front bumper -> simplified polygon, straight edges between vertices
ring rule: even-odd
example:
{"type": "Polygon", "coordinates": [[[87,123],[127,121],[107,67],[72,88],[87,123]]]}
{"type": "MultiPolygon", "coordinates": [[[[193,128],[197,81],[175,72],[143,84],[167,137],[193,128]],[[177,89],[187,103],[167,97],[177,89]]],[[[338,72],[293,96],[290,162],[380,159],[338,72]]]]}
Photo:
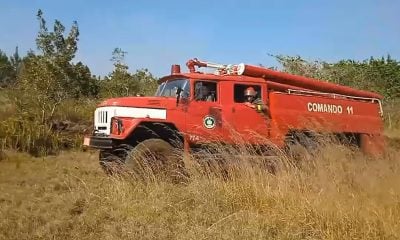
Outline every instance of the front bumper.
{"type": "Polygon", "coordinates": [[[83,145],[84,147],[100,149],[111,149],[113,148],[115,144],[115,140],[112,139],[112,138],[105,136],[97,136],[94,135],[90,136],[85,136],[84,138],[83,145]]]}

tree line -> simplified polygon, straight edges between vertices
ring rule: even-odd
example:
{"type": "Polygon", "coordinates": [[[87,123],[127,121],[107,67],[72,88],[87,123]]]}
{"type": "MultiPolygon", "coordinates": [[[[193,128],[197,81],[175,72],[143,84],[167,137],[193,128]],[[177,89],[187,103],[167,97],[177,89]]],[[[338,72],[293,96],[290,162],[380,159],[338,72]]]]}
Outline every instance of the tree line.
{"type": "Polygon", "coordinates": [[[299,75],[320,79],[327,81],[360,89],[372,91],[382,94],[386,100],[391,100],[400,98],[400,62],[394,59],[389,55],[379,58],[371,57],[368,59],[362,61],[358,61],[349,59],[345,59],[334,63],[330,63],[325,61],[308,61],[299,56],[271,55],[274,56],[282,67],[283,71],[299,75]]]}
{"type": "Polygon", "coordinates": [[[144,94],[151,94],[157,86],[155,77],[146,69],[138,70],[134,73],[129,72],[129,68],[124,62],[124,55],[127,53],[116,47],[112,53],[112,60],[114,65],[114,69],[109,75],[102,78],[92,75],[88,66],[81,62],[74,63],[72,62],[78,49],[79,31],[77,22],[73,22],[71,29],[67,32],[64,26],[59,20],[55,20],[50,32],[42,12],[40,9],[37,13],[37,18],[39,25],[39,29],[36,40],[37,52],[30,50],[24,57],[20,57],[17,47],[13,56],[7,56],[0,48],[0,87],[13,89],[18,97],[18,101],[19,105],[34,104],[37,106],[30,106],[36,109],[41,109],[41,121],[45,122],[51,119],[56,107],[62,102],[67,99],[96,98],[102,98],[134,95],[139,93],[144,94]]]}
{"type": "MultiPolygon", "coordinates": [[[[129,68],[124,61],[125,52],[119,48],[115,48],[111,55],[114,69],[109,75],[102,78],[92,75],[88,66],[81,62],[74,63],[72,62],[78,49],[79,34],[80,34],[77,22],[73,22],[71,29],[67,32],[64,26],[59,20],[55,20],[50,32],[42,11],[38,9],[37,16],[39,28],[36,40],[37,52],[30,50],[25,56],[21,57],[17,47],[14,54],[7,56],[0,48],[0,88],[16,88],[24,93],[28,91],[30,96],[35,95],[39,103],[48,102],[55,104],[67,98],[92,98],[134,95],[140,93],[147,95],[153,93],[156,87],[156,78],[146,69],[138,70],[134,73],[129,72],[129,68]]],[[[325,61],[308,61],[299,56],[272,55],[278,62],[282,71],[316,78],[361,89],[379,92],[387,98],[391,99],[400,97],[400,62],[388,56],[377,58],[372,57],[364,61],[348,60],[343,60],[333,63],[329,63],[325,61]]]]}
{"type": "Polygon", "coordinates": [[[142,69],[131,72],[124,60],[126,52],[119,48],[115,48],[111,54],[114,67],[113,71],[104,77],[96,76],[92,74],[89,67],[82,62],[73,62],[78,49],[79,36],[80,34],[77,22],[74,22],[68,31],[58,19],[49,27],[42,11],[38,10],[36,15],[39,29],[35,40],[37,51],[31,50],[21,57],[17,47],[14,54],[7,56],[0,48],[0,106],[0,148],[13,148],[37,155],[49,154],[63,148],[68,148],[74,145],[78,146],[82,135],[82,127],[76,128],[75,125],[83,125],[89,127],[94,108],[101,99],[120,96],[131,96],[139,94],[150,95],[154,93],[157,86],[157,79],[146,69],[142,69]],[[77,129],[71,134],[66,134],[60,130],[77,129]]]}

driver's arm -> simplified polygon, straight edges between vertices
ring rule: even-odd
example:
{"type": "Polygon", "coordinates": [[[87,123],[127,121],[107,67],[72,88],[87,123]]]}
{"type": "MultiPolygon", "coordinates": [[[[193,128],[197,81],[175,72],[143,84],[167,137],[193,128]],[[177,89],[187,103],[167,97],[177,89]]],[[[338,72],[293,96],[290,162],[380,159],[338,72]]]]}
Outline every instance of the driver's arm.
{"type": "Polygon", "coordinates": [[[252,103],[254,104],[254,108],[258,111],[264,111],[268,109],[268,106],[259,98],[258,98],[252,103]]]}

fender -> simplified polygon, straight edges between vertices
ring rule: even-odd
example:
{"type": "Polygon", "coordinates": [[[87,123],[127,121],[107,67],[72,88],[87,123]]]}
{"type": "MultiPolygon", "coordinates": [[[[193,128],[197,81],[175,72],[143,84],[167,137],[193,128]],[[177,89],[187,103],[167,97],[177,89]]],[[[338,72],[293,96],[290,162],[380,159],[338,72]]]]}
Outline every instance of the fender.
{"type": "Polygon", "coordinates": [[[113,117],[111,120],[111,129],[110,136],[108,137],[115,139],[123,140],[130,136],[131,134],[142,121],[143,123],[143,119],[130,118],[126,117],[113,117]]]}
{"type": "Polygon", "coordinates": [[[147,123],[152,125],[163,124],[170,126],[172,126],[172,129],[175,130],[179,131],[175,124],[172,123],[165,120],[159,120],[156,122],[152,119],[148,119],[142,118],[142,119],[123,117],[113,117],[112,121],[111,122],[112,126],[111,127],[111,133],[109,137],[114,139],[123,140],[129,138],[131,138],[134,133],[134,132],[138,127],[147,123]],[[119,132],[117,128],[118,124],[121,127],[120,131],[119,132]]]}

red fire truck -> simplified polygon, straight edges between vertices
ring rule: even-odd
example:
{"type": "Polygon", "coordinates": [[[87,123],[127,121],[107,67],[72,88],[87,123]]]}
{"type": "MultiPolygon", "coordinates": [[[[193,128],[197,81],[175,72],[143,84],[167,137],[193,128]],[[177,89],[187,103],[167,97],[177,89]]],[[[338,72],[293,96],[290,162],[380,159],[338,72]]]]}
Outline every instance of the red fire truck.
{"type": "Polygon", "coordinates": [[[188,72],[181,72],[179,65],[172,65],[171,74],[159,79],[159,86],[154,96],[137,96],[109,99],[102,102],[94,112],[94,132],[84,138],[84,146],[100,149],[100,163],[104,166],[116,162],[129,165],[131,162],[130,158],[144,151],[154,154],[156,161],[165,162],[169,154],[176,148],[182,148],[187,152],[210,143],[219,142],[232,146],[243,143],[258,146],[272,145],[283,149],[299,134],[310,136],[314,133],[329,133],[341,135],[368,154],[378,154],[384,151],[383,123],[382,118],[382,96],[376,93],[356,89],[323,81],[290,74],[257,66],[244,64],[218,64],[191,59],[187,62],[188,72]],[[244,93],[249,89],[254,91],[258,100],[256,104],[248,103],[244,93]],[[195,67],[212,69],[212,71],[201,72],[195,67]]]}

